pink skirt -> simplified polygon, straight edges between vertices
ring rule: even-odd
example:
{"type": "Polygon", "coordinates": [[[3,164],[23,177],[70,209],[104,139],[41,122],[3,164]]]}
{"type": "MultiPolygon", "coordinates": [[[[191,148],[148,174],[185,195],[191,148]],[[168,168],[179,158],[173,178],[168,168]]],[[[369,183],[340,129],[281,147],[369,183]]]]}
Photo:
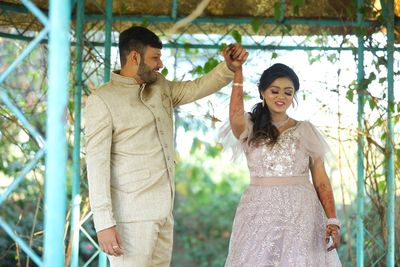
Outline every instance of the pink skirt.
{"type": "Polygon", "coordinates": [[[306,267],[318,267],[322,266],[333,267],[339,267],[341,265],[336,249],[328,252],[325,239],[326,223],[324,212],[315,190],[308,177],[252,177],[250,186],[245,191],[238,206],[233,224],[228,256],[224,267],[255,267],[259,266],[306,267]]]}

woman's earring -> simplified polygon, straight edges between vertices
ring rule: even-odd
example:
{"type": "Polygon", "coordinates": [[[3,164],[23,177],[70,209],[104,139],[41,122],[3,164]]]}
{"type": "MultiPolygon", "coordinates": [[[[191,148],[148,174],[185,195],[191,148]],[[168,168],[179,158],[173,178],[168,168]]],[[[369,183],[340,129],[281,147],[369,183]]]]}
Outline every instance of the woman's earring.
{"type": "Polygon", "coordinates": [[[265,101],[263,97],[262,100],[262,107],[265,107],[265,101]]]}

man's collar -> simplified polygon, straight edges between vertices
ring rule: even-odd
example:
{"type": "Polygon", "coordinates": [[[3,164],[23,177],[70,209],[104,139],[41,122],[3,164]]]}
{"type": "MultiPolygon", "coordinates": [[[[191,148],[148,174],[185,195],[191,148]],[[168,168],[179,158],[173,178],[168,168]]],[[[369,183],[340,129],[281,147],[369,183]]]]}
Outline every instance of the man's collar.
{"type": "Polygon", "coordinates": [[[114,82],[123,83],[121,84],[130,85],[135,85],[140,86],[136,80],[137,79],[133,79],[135,78],[120,75],[120,70],[116,70],[111,73],[111,80],[114,82]]]}

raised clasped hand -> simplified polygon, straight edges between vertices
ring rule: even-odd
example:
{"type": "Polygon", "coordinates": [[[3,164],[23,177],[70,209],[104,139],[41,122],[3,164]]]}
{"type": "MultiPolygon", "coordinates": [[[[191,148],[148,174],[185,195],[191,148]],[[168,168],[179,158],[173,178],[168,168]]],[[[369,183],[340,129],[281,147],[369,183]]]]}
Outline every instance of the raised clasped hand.
{"type": "Polygon", "coordinates": [[[249,54],[248,53],[241,45],[237,44],[232,44],[223,49],[223,54],[224,58],[229,69],[234,72],[241,69],[243,64],[247,59],[249,54]]]}

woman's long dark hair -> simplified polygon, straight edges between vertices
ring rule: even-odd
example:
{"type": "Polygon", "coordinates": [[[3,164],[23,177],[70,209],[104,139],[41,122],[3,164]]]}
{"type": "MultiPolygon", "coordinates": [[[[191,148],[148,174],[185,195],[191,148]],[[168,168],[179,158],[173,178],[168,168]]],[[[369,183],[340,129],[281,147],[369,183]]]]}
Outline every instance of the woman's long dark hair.
{"type": "Polygon", "coordinates": [[[253,134],[250,138],[250,143],[256,145],[263,143],[265,143],[272,146],[276,143],[278,139],[279,133],[278,129],[272,124],[271,114],[269,110],[267,105],[263,106],[262,102],[256,104],[253,108],[251,112],[249,112],[250,116],[250,119],[253,123],[253,134]]]}
{"type": "Polygon", "coordinates": [[[286,65],[277,63],[265,70],[261,76],[258,87],[260,97],[263,101],[262,103],[257,103],[249,113],[250,115],[250,119],[253,123],[253,134],[249,138],[249,143],[255,145],[266,144],[272,146],[277,142],[279,135],[279,131],[272,123],[271,113],[267,105],[262,105],[264,101],[261,93],[265,91],[272,82],[277,79],[283,77],[287,77],[293,82],[294,86],[295,92],[297,92],[299,88],[299,81],[297,76],[293,70],[286,65]]]}

